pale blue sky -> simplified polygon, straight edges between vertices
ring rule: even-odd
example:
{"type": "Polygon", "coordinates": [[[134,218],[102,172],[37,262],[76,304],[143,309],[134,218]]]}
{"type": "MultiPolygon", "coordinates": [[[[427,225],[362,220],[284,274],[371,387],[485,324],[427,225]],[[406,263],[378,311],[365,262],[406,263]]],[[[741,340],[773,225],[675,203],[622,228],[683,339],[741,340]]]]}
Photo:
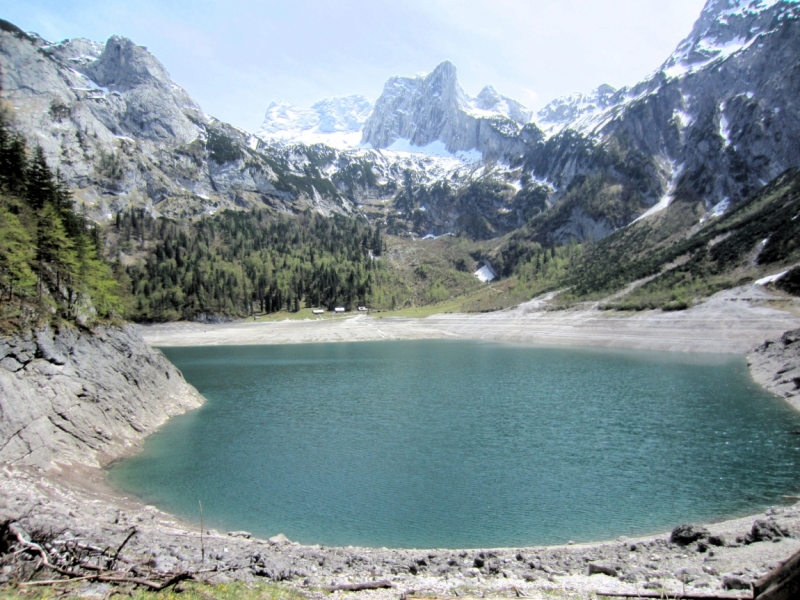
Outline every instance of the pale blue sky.
{"type": "Polygon", "coordinates": [[[207,113],[251,131],[258,129],[269,101],[283,99],[304,107],[323,97],[360,93],[375,100],[388,77],[429,71],[446,58],[457,66],[462,87],[473,96],[486,84],[536,110],[553,98],[577,91],[587,92],[605,82],[618,87],[636,82],[655,70],[689,32],[706,0],[148,0],[0,0],[0,17],[54,42],[69,37],[86,37],[100,42],[117,33],[147,47],[207,113]]]}

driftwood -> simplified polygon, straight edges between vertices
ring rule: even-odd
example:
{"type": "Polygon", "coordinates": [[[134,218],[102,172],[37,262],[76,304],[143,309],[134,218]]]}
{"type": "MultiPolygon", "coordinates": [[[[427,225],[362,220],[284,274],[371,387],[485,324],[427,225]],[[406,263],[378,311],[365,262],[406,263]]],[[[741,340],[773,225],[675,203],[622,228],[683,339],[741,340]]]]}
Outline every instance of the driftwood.
{"type": "MultiPolygon", "coordinates": [[[[37,556],[37,570],[44,567],[65,577],[66,579],[41,580],[18,582],[18,586],[40,586],[55,585],[77,581],[96,581],[114,583],[127,583],[148,588],[154,591],[162,591],[182,581],[193,579],[196,573],[186,572],[173,573],[164,581],[153,581],[143,578],[130,576],[129,572],[117,571],[89,564],[83,560],[72,565],[72,569],[66,569],[54,564],[50,559],[49,553],[42,545],[31,540],[16,522],[8,522],[3,524],[7,532],[13,535],[18,547],[37,556]],[[95,571],[88,574],[84,571],[95,571]],[[76,569],[84,569],[82,572],[76,569]]],[[[109,564],[113,564],[121,560],[119,554],[137,531],[133,528],[114,554],[109,557],[109,564]]],[[[108,556],[108,551],[103,549],[86,545],[86,549],[104,556],[108,556]]]]}
{"type": "Polygon", "coordinates": [[[754,596],[757,600],[795,600],[800,597],[800,552],[797,552],[780,566],[757,581],[753,584],[754,596]]]}
{"type": "Polygon", "coordinates": [[[338,591],[357,591],[379,589],[394,588],[393,584],[387,580],[382,580],[380,581],[368,582],[352,584],[340,584],[323,588],[327,591],[331,592],[338,591]]]}
{"type": "Polygon", "coordinates": [[[655,593],[651,592],[628,593],[622,592],[596,592],[598,597],[631,598],[651,598],[663,600],[753,600],[753,595],[738,595],[730,594],[724,595],[720,594],[682,593],[671,594],[666,592],[655,593]]]}

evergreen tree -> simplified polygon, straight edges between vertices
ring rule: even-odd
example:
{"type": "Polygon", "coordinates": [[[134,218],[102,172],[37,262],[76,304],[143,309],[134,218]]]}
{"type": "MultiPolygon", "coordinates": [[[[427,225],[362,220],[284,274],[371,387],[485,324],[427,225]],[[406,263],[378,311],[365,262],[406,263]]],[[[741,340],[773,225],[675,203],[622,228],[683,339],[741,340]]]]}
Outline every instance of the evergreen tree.
{"type": "Polygon", "coordinates": [[[67,300],[70,307],[73,300],[74,284],[79,268],[79,262],[74,242],[69,236],[57,208],[53,204],[48,202],[38,211],[37,246],[37,268],[40,285],[47,285],[53,293],[67,300]]]}
{"type": "Polygon", "coordinates": [[[110,269],[99,254],[99,239],[96,230],[87,230],[85,219],[75,213],[67,184],[60,175],[54,176],[45,159],[42,149],[37,147],[32,158],[28,162],[23,139],[10,133],[4,121],[0,120],[0,301],[0,319],[21,313],[16,308],[21,301],[34,309],[27,314],[41,314],[44,307],[54,308],[62,318],[73,319],[83,313],[84,318],[93,313],[106,317],[121,311],[119,286],[110,269]]]}
{"type": "Polygon", "coordinates": [[[5,123],[0,120],[0,189],[10,195],[20,197],[24,195],[26,188],[27,166],[26,150],[24,141],[21,137],[12,134],[5,128],[5,123]]]}
{"type": "Polygon", "coordinates": [[[13,300],[15,296],[23,296],[32,291],[35,284],[36,278],[31,267],[36,255],[32,237],[17,217],[7,207],[0,205],[0,293],[0,301],[8,294],[8,300],[13,300]]]}
{"type": "Polygon", "coordinates": [[[46,204],[51,203],[58,205],[58,200],[56,192],[56,186],[51,172],[47,164],[42,148],[38,145],[35,150],[33,159],[28,167],[26,175],[26,183],[25,196],[30,206],[35,210],[40,210],[44,208],[46,204]]]}

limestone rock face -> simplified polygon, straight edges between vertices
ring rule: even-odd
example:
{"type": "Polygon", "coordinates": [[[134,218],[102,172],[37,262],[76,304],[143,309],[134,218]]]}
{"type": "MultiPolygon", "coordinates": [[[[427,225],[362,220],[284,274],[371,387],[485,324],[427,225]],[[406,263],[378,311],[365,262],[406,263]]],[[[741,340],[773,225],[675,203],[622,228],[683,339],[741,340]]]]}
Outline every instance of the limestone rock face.
{"type": "Polygon", "coordinates": [[[525,164],[537,179],[546,181],[555,187],[553,218],[543,225],[542,239],[552,243],[566,243],[577,228],[563,223],[588,214],[608,232],[623,226],[655,205],[666,206],[675,198],[701,202],[707,210],[723,211],[752,194],[789,168],[800,166],[800,122],[797,118],[800,89],[796,58],[800,53],[800,5],[792,0],[765,2],[745,0],[709,0],[690,35],[652,76],[634,86],[617,90],[604,85],[592,93],[554,101],[537,114],[537,121],[547,138],[527,144],[525,164]],[[577,213],[573,202],[560,207],[558,200],[572,188],[593,177],[608,180],[607,192],[615,185],[622,186],[623,195],[633,199],[625,211],[612,214],[605,210],[586,210],[593,200],[588,195],[577,213]]]}
{"type": "Polygon", "coordinates": [[[424,147],[440,141],[450,153],[474,150],[481,152],[485,158],[498,158],[501,154],[523,149],[518,137],[519,129],[530,120],[530,114],[519,103],[501,96],[491,87],[484,88],[477,98],[469,98],[458,84],[456,67],[448,60],[436,67],[429,75],[413,77],[392,77],[385,85],[384,89],[364,127],[362,142],[376,148],[389,148],[400,139],[416,147],[424,147]]]}
{"type": "Polygon", "coordinates": [[[795,408],[800,409],[800,330],[787,331],[779,340],[768,340],[749,354],[748,361],[753,378],[760,384],[770,391],[788,400],[795,408]]]}
{"type": "Polygon", "coordinates": [[[266,205],[289,211],[325,204],[326,210],[346,212],[344,203],[335,198],[314,198],[314,194],[287,186],[280,190],[274,185],[281,179],[276,169],[291,171],[292,165],[280,164],[259,150],[256,137],[205,115],[198,104],[179,86],[173,82],[163,65],[149,52],[126,38],[113,36],[104,45],[79,38],[54,44],[6,25],[0,28],[0,90],[11,127],[24,136],[30,145],[41,145],[51,168],[58,169],[72,190],[75,199],[89,217],[100,222],[131,206],[146,208],[150,213],[180,218],[189,218],[227,208],[249,208],[266,205]]]}
{"type": "Polygon", "coordinates": [[[200,134],[199,126],[190,121],[190,117],[196,122],[205,120],[199,107],[183,89],[172,83],[169,75],[159,61],[143,48],[126,38],[113,36],[107,42],[103,51],[97,60],[84,67],[84,74],[99,86],[119,93],[125,102],[109,102],[109,110],[99,112],[98,117],[104,117],[104,124],[112,130],[119,127],[125,133],[138,138],[187,144],[200,134]]]}
{"type": "Polygon", "coordinates": [[[142,339],[133,325],[122,328],[103,328],[89,333],[66,327],[54,333],[49,327],[23,336],[0,338],[0,462],[46,469],[56,465],[100,466],[132,449],[169,418],[202,405],[203,398],[159,351],[152,349],[142,339]]]}

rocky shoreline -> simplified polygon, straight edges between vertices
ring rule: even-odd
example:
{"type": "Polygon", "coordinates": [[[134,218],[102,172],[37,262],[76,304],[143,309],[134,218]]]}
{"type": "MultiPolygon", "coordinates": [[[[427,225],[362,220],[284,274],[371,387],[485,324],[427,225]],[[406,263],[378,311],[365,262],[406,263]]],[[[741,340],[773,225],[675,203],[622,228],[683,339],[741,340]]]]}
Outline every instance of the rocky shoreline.
{"type": "MultiPolygon", "coordinates": [[[[283,582],[315,595],[320,589],[345,584],[385,581],[393,587],[359,592],[370,597],[393,598],[415,592],[439,595],[520,595],[536,597],[556,591],[576,597],[590,597],[592,592],[742,593],[754,581],[800,549],[800,504],[774,507],[762,514],[650,537],[564,546],[508,549],[432,550],[305,546],[277,536],[268,540],[253,539],[247,532],[203,532],[158,510],[123,497],[106,486],[100,465],[131,451],[167,417],[200,405],[201,399],[159,352],[146,346],[133,328],[106,329],[94,333],[44,330],[26,338],[0,340],[0,407],[2,414],[0,523],[12,522],[31,535],[44,533],[54,557],[79,548],[117,548],[128,538],[120,555],[134,572],[142,564],[152,573],[204,572],[204,579],[214,583],[235,579],[283,582]],[[163,405],[152,400],[159,397],[168,399],[163,405]]],[[[748,358],[756,380],[794,403],[798,398],[797,374],[800,363],[799,329],[758,347],[748,358]]],[[[12,571],[1,567],[0,581],[8,581],[12,571]]]]}

